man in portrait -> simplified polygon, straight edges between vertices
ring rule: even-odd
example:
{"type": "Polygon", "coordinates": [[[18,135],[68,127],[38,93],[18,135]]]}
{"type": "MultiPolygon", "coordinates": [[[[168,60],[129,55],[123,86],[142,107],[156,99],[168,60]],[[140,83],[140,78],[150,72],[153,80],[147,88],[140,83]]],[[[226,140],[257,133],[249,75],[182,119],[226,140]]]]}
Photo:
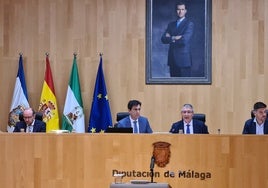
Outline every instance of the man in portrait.
{"type": "Polygon", "coordinates": [[[170,22],[167,27],[161,38],[162,44],[169,44],[168,57],[168,64],[170,72],[170,77],[191,77],[191,68],[192,64],[191,49],[191,39],[193,35],[194,28],[194,24],[188,19],[186,17],[187,10],[185,2],[180,2],[176,4],[177,20],[170,22]]]}

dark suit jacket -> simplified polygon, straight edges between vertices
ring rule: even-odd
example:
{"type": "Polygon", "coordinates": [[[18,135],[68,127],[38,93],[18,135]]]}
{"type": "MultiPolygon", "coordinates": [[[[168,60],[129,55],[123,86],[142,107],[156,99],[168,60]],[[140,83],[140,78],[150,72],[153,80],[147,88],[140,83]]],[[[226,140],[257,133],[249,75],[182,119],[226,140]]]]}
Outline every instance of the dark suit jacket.
{"type": "MultiPolygon", "coordinates": [[[[139,128],[139,133],[151,133],[153,132],[150,126],[148,119],[145,117],[141,116],[138,118],[139,128]]],[[[119,121],[117,127],[132,127],[131,124],[130,117],[128,116],[119,121]]]]}
{"type": "MultiPolygon", "coordinates": [[[[256,134],[256,122],[254,122],[254,118],[250,119],[245,122],[244,128],[242,134],[256,134]]],[[[264,123],[264,134],[268,134],[268,121],[267,119],[264,123]]]]}
{"type": "Polygon", "coordinates": [[[162,36],[161,39],[163,44],[169,44],[168,59],[168,65],[170,66],[175,64],[178,67],[190,67],[192,63],[191,60],[191,52],[190,47],[191,49],[190,41],[193,34],[194,28],[194,24],[186,18],[184,18],[184,19],[180,24],[178,28],[177,27],[177,21],[174,21],[168,24],[168,26],[166,30],[162,36]],[[166,33],[168,33],[172,36],[182,35],[182,38],[173,43],[171,37],[166,37],[166,33]]]}
{"type": "MultiPolygon", "coordinates": [[[[197,120],[193,119],[192,122],[193,120],[193,133],[196,134],[209,134],[207,126],[204,123],[204,122],[197,120]]],[[[182,119],[181,121],[175,122],[177,123],[172,124],[172,126],[169,132],[172,133],[179,133],[179,130],[183,130],[183,134],[184,132],[184,124],[182,119]]]]}
{"type": "MultiPolygon", "coordinates": [[[[42,121],[35,119],[35,121],[33,127],[33,132],[46,132],[46,123],[42,121]]],[[[16,123],[15,128],[13,132],[20,132],[21,129],[24,129],[24,132],[26,132],[27,125],[26,124],[24,121],[20,121],[16,123]]]]}

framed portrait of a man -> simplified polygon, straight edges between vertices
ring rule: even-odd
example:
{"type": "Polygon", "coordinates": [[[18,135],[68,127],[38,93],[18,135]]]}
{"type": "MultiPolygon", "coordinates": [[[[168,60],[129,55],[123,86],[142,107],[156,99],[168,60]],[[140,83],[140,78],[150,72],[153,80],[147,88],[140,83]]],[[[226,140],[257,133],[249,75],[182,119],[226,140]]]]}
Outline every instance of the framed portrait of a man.
{"type": "Polygon", "coordinates": [[[211,0],[187,0],[183,1],[175,0],[147,0],[146,3],[146,84],[211,84],[211,50],[212,4],[211,0]]]}

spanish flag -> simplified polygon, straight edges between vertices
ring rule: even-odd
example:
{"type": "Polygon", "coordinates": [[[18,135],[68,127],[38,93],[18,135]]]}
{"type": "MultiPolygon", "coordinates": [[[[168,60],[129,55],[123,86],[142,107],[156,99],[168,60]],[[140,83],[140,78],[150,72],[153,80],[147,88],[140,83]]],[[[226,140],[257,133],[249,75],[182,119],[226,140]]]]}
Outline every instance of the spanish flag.
{"type": "Polygon", "coordinates": [[[39,112],[42,112],[43,114],[43,121],[46,122],[46,132],[50,132],[52,130],[58,130],[59,128],[59,119],[58,110],[55,92],[52,74],[51,70],[50,65],[48,54],[46,54],[46,66],[45,75],[41,97],[39,107],[39,112]]]}

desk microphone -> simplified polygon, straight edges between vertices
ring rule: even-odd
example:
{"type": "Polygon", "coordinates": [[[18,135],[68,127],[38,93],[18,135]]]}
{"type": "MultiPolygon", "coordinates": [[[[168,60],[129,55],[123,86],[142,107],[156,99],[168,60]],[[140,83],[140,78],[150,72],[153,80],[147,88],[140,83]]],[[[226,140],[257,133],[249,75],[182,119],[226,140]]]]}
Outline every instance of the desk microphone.
{"type": "Polygon", "coordinates": [[[154,168],[155,159],[154,156],[151,157],[150,170],[153,170],[154,168]]]}
{"type": "Polygon", "coordinates": [[[155,183],[153,182],[154,172],[154,168],[155,158],[153,155],[151,158],[150,169],[151,183],[155,183]]]}

